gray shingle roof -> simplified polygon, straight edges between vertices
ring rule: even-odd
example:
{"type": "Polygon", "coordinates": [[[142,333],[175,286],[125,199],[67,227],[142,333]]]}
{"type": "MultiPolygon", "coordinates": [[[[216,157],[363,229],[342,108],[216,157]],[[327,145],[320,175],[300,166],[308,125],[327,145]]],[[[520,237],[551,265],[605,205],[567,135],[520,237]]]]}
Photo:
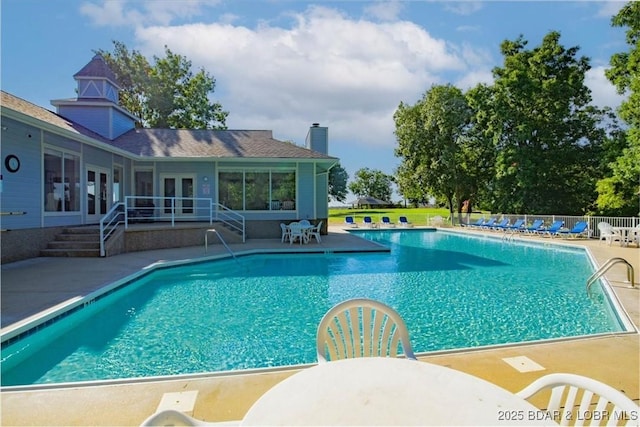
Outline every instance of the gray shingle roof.
{"type": "Polygon", "coordinates": [[[124,134],[113,141],[112,145],[140,156],[159,158],[165,157],[194,158],[210,157],[217,158],[280,158],[321,159],[334,160],[335,158],[286,142],[274,139],[270,130],[196,130],[174,129],[135,129],[124,134]]]}
{"type": "Polygon", "coordinates": [[[100,77],[105,78],[111,81],[114,85],[118,86],[118,83],[116,75],[113,71],[108,65],[105,60],[100,54],[96,54],[88,64],[87,64],[79,71],[73,76],[74,78],[83,77],[91,78],[96,77],[100,77]]]}
{"type": "Polygon", "coordinates": [[[1,95],[0,103],[1,107],[10,109],[70,132],[88,137],[143,158],[231,158],[278,159],[300,159],[334,161],[339,159],[291,143],[274,139],[270,130],[195,130],[173,129],[134,129],[111,141],[78,124],[71,121],[51,111],[14,96],[4,91],[0,91],[1,95]]]}

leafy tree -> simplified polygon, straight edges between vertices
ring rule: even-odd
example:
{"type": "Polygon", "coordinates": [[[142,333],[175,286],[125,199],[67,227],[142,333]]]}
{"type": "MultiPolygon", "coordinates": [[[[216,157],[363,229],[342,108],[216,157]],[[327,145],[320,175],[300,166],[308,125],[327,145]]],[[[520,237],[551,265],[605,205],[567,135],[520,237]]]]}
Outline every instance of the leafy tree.
{"type": "Polygon", "coordinates": [[[209,94],[214,92],[216,79],[203,69],[194,74],[191,70],[192,63],[186,58],[173,52],[165,46],[165,58],[153,56],[154,64],[150,64],[142,54],[135,50],[129,51],[123,43],[114,41],[114,52],[98,51],[105,59],[116,75],[121,89],[119,96],[122,106],[140,118],[142,127],[161,128],[211,129],[226,129],[226,118],[229,113],[223,110],[221,104],[209,101],[209,94]]]}
{"type": "Polygon", "coordinates": [[[531,50],[524,49],[527,43],[521,36],[514,41],[504,41],[500,47],[504,58],[504,65],[493,70],[494,79],[493,94],[489,104],[481,108],[496,149],[495,178],[491,184],[492,208],[497,211],[520,213],[545,212],[561,212],[569,214],[583,214],[595,198],[595,184],[598,168],[597,155],[606,136],[605,131],[600,126],[604,112],[591,105],[591,92],[584,83],[585,74],[590,68],[588,57],[577,57],[578,47],[565,48],[559,43],[560,33],[552,31],[544,37],[541,45],[531,50]]]}
{"type": "Polygon", "coordinates": [[[347,190],[348,173],[339,163],[330,169],[329,176],[329,195],[338,201],[342,202],[346,202],[347,190]]]}
{"type": "Polygon", "coordinates": [[[398,145],[395,154],[403,160],[397,171],[400,192],[410,200],[425,200],[431,195],[445,201],[451,213],[460,212],[464,201],[473,198],[477,192],[482,167],[488,162],[484,159],[489,151],[481,147],[485,139],[471,127],[473,112],[461,90],[451,85],[437,85],[431,87],[416,105],[410,106],[401,103],[394,115],[398,145]]]}
{"type": "Polygon", "coordinates": [[[618,27],[627,27],[626,36],[629,52],[615,53],[610,60],[611,67],[606,72],[606,76],[616,87],[620,94],[628,93],[628,97],[621,105],[619,109],[619,115],[629,126],[626,133],[626,145],[622,150],[618,158],[610,164],[610,174],[597,183],[598,198],[597,205],[600,211],[605,214],[631,215],[638,214],[638,186],[640,179],[640,2],[631,2],[626,4],[612,20],[612,25],[618,27]]]}
{"type": "Polygon", "coordinates": [[[367,196],[376,198],[386,202],[391,203],[391,199],[393,178],[379,170],[372,170],[368,168],[362,168],[357,171],[355,175],[355,180],[348,184],[349,190],[358,197],[363,197],[367,196]]]}

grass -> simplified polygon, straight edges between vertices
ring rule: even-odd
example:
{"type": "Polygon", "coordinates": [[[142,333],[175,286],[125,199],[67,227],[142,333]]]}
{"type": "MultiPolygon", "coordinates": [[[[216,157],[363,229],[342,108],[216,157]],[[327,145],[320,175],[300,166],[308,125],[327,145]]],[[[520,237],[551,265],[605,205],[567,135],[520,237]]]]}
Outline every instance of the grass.
{"type": "Polygon", "coordinates": [[[356,223],[361,224],[363,216],[370,216],[372,220],[379,223],[382,216],[388,216],[392,222],[397,224],[399,216],[406,216],[407,220],[417,226],[423,226],[428,225],[428,219],[436,216],[440,216],[446,219],[449,215],[449,211],[445,208],[360,208],[330,208],[328,221],[330,225],[344,225],[346,216],[353,216],[356,223]]]}

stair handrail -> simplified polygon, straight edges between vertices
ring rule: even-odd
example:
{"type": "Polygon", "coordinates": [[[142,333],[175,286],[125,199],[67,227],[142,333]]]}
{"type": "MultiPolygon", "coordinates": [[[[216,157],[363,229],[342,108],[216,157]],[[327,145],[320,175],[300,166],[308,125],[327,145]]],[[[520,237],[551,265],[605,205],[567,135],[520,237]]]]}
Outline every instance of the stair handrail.
{"type": "Polygon", "coordinates": [[[237,231],[241,234],[243,244],[246,240],[246,229],[245,218],[244,216],[222,204],[216,202],[212,202],[211,217],[212,222],[215,214],[215,220],[222,222],[224,224],[230,228],[237,231]]]}
{"type": "Polygon", "coordinates": [[[635,287],[634,279],[635,275],[633,266],[625,259],[620,257],[613,257],[608,260],[595,272],[587,279],[586,285],[587,293],[589,290],[591,285],[609,270],[610,268],[619,263],[624,263],[627,267],[627,281],[631,283],[631,288],[635,287]]]}
{"type": "Polygon", "coordinates": [[[105,243],[111,234],[116,230],[118,225],[125,222],[120,220],[120,216],[126,215],[125,203],[119,202],[112,206],[110,210],[100,219],[100,256],[102,257],[106,256],[105,243]]]}

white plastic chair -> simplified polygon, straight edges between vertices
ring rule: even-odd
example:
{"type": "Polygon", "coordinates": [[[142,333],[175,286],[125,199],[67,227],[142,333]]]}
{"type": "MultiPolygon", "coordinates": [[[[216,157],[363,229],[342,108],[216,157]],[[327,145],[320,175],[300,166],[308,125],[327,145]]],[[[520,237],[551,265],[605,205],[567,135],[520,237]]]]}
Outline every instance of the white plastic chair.
{"type": "Polygon", "coordinates": [[[291,235],[290,230],[284,223],[280,223],[281,231],[281,242],[283,243],[288,241],[289,240],[290,240],[291,235]]]}
{"type": "Polygon", "coordinates": [[[640,407],[623,393],[608,385],[591,378],[573,374],[563,373],[554,373],[539,378],[516,394],[523,399],[527,399],[545,389],[551,389],[550,399],[545,410],[553,420],[563,425],[583,425],[584,421],[588,421],[592,425],[619,425],[617,421],[626,420],[626,425],[637,425],[640,407]],[[575,407],[579,401],[579,407],[575,407]]]}
{"type": "Polygon", "coordinates": [[[289,224],[289,228],[290,232],[289,239],[290,244],[291,244],[298,239],[300,244],[307,243],[307,235],[305,231],[299,222],[294,222],[289,224]]]}
{"type": "Polygon", "coordinates": [[[322,223],[324,221],[319,221],[319,222],[316,226],[309,230],[308,235],[308,239],[315,238],[317,242],[317,243],[321,243],[321,238],[320,234],[322,223]]]}
{"type": "Polygon", "coordinates": [[[141,427],[176,426],[210,426],[215,424],[198,420],[176,410],[170,409],[154,413],[142,422],[141,427]]]}
{"type": "Polygon", "coordinates": [[[600,240],[605,240],[610,246],[613,241],[622,241],[622,237],[620,233],[616,232],[609,223],[605,222],[601,222],[597,224],[598,231],[599,229],[600,240]]]}
{"type": "Polygon", "coordinates": [[[397,357],[400,343],[406,359],[416,359],[411,346],[407,328],[401,316],[392,308],[380,302],[368,299],[359,298],[348,300],[338,304],[329,310],[320,321],[317,333],[317,353],[318,361],[322,363],[332,360],[361,357],[397,357]]]}

